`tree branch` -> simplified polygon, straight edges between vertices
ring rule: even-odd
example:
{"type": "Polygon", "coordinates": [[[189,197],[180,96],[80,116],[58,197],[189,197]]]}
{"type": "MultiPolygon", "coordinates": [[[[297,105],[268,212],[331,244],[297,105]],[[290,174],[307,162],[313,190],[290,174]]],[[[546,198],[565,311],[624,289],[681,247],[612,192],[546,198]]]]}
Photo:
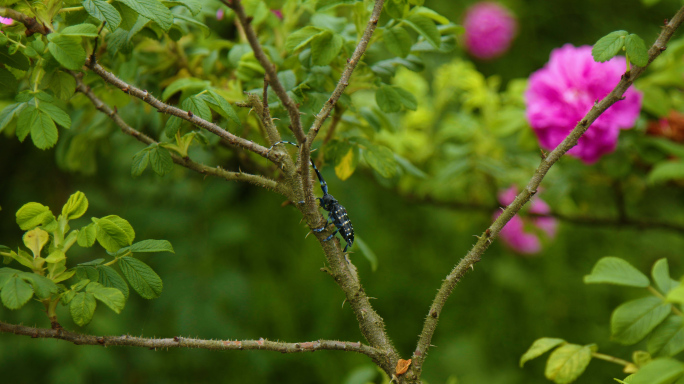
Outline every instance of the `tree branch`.
{"type": "Polygon", "coordinates": [[[359,342],[351,342],[331,340],[318,340],[309,342],[291,343],[271,341],[261,338],[257,340],[210,340],[180,337],[155,339],[125,335],[121,336],[100,336],[88,335],[61,329],[54,329],[31,327],[20,325],[11,324],[0,321],[0,332],[29,336],[33,338],[50,338],[64,340],[79,345],[121,346],[140,347],[153,349],[162,348],[187,348],[213,350],[264,350],[285,353],[313,352],[319,350],[337,350],[354,352],[366,355],[377,361],[381,355],[381,351],[359,342]]]}
{"type": "MultiPolygon", "coordinates": [[[[576,145],[578,140],[598,117],[613,104],[622,99],[624,93],[637,77],[643,73],[646,67],[633,66],[633,70],[624,74],[620,81],[610,93],[602,100],[594,105],[591,109],[564,140],[551,152],[542,161],[526,187],[483,234],[479,237],[477,242],[464,258],[456,265],[443,282],[432,304],[426,319],[412,359],[413,363],[406,375],[409,380],[418,380],[421,372],[423,363],[430,345],[431,340],[437,325],[439,316],[448,298],[456,285],[469,269],[473,268],[474,264],[480,261],[483,254],[504,226],[537,191],[539,185],[551,167],[555,163],[569,150],[576,145]]],[[[649,50],[649,58],[647,66],[666,49],[666,44],[684,19],[684,7],[682,7],[662,30],[659,36],[649,50]]]]}
{"type": "Polygon", "coordinates": [[[49,27],[41,23],[34,18],[28,16],[22,13],[12,9],[4,7],[0,7],[0,16],[8,17],[17,21],[25,25],[27,31],[26,35],[29,36],[35,33],[39,33],[45,35],[51,33],[52,31],[49,27]]]}
{"type": "Polygon", "coordinates": [[[89,68],[107,82],[127,93],[144,101],[161,112],[181,118],[190,122],[215,134],[229,143],[246,149],[268,159],[269,157],[268,149],[249,140],[244,139],[229,132],[214,123],[207,121],[188,111],[185,111],[162,102],[152,96],[148,92],[126,83],[110,72],[107,71],[96,62],[86,59],[85,66],[89,68]]]}
{"type": "MultiPolygon", "coordinates": [[[[231,172],[218,168],[208,166],[194,162],[188,157],[182,157],[172,152],[171,153],[172,158],[175,163],[202,174],[215,176],[230,181],[238,181],[247,182],[257,186],[272,190],[287,197],[288,195],[276,181],[268,179],[262,176],[248,174],[241,172],[231,172]]],[[[135,138],[141,142],[149,145],[157,142],[153,139],[131,127],[119,116],[116,110],[109,107],[92,92],[91,88],[84,84],[78,74],[72,71],[68,71],[76,80],[77,85],[76,90],[84,94],[98,110],[105,114],[119,126],[122,132],[135,138]]]]}

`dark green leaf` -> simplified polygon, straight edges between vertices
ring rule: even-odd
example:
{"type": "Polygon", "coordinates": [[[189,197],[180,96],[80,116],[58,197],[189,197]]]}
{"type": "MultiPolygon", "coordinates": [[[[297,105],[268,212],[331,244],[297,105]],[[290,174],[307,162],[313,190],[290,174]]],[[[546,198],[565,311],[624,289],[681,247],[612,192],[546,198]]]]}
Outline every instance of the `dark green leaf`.
{"type": "Polygon", "coordinates": [[[170,172],[173,168],[173,161],[172,157],[170,153],[166,148],[156,145],[150,151],[149,157],[152,168],[158,175],[162,176],[170,172]]]}
{"type": "Polygon", "coordinates": [[[198,28],[202,31],[204,37],[208,37],[209,36],[211,31],[207,25],[201,22],[190,17],[185,16],[181,14],[174,14],[174,18],[177,20],[182,20],[189,24],[198,28]]]}
{"type": "Polygon", "coordinates": [[[166,101],[169,98],[179,91],[196,92],[202,91],[208,89],[211,85],[209,81],[203,80],[196,78],[181,78],[176,80],[167,86],[164,90],[162,94],[162,100],[166,101]]]}
{"type": "Polygon", "coordinates": [[[584,346],[572,344],[565,344],[553,351],[549,357],[545,371],[546,378],[553,381],[558,384],[564,384],[573,382],[582,374],[591,360],[592,356],[592,346],[588,345],[584,346]]]}
{"type": "Polygon", "coordinates": [[[123,3],[142,16],[157,23],[162,30],[167,31],[169,30],[173,23],[173,15],[167,7],[166,7],[157,0],[117,0],[123,3]]]}
{"type": "Polygon", "coordinates": [[[53,281],[41,275],[36,274],[31,272],[21,272],[19,277],[25,281],[31,284],[32,288],[36,295],[40,299],[45,299],[49,298],[52,294],[57,293],[59,288],[53,281]]]}
{"type": "Polygon", "coordinates": [[[629,34],[625,39],[625,45],[627,56],[631,62],[639,66],[643,67],[648,64],[648,49],[642,39],[638,35],[634,34],[629,34]]]}
{"type": "Polygon", "coordinates": [[[202,8],[200,2],[193,0],[184,0],[182,1],[162,1],[163,4],[168,7],[178,6],[182,6],[186,8],[190,11],[193,16],[197,16],[202,8]]]}
{"type": "Polygon", "coordinates": [[[294,52],[302,48],[312,41],[316,36],[323,33],[324,29],[312,26],[307,26],[292,33],[288,35],[285,45],[285,49],[289,52],[294,52]]]}
{"type": "Polygon", "coordinates": [[[403,28],[399,26],[396,26],[392,28],[384,30],[383,37],[384,44],[391,53],[402,58],[407,56],[410,52],[413,41],[407,31],[403,28]]]}
{"type": "Polygon", "coordinates": [[[355,3],[361,0],[318,0],[316,3],[316,11],[319,12],[325,11],[333,8],[340,5],[346,5],[355,3]]]}
{"type": "Polygon", "coordinates": [[[355,244],[357,244],[363,255],[371,264],[371,268],[374,273],[377,269],[378,261],[377,257],[371,248],[357,235],[355,238],[355,244]]]}
{"type": "Polygon", "coordinates": [[[398,93],[401,102],[405,108],[414,111],[417,109],[417,101],[414,96],[414,95],[400,87],[392,87],[398,93]]]}
{"type": "Polygon", "coordinates": [[[27,283],[16,275],[12,275],[7,281],[2,288],[0,295],[3,304],[8,308],[13,310],[18,309],[24,305],[33,295],[33,290],[30,284],[27,283]]]}
{"type": "Polygon", "coordinates": [[[535,358],[560,345],[566,343],[565,340],[556,338],[541,338],[534,341],[530,348],[524,353],[520,360],[519,364],[522,369],[524,363],[535,358]]]}
{"type": "Polygon", "coordinates": [[[101,301],[116,313],[119,314],[124,307],[125,306],[126,298],[122,292],[118,289],[109,287],[106,287],[99,283],[95,282],[90,282],[86,288],[86,292],[92,293],[96,299],[101,301]]]}
{"type": "Polygon", "coordinates": [[[135,177],[136,176],[140,176],[146,168],[148,164],[149,160],[149,148],[145,148],[134,155],[132,163],[131,175],[135,177]]]}
{"type": "Polygon", "coordinates": [[[45,102],[41,102],[38,107],[39,110],[46,113],[54,122],[65,128],[71,128],[71,120],[69,115],[65,111],[53,104],[45,102]]]}
{"type": "Polygon", "coordinates": [[[91,321],[95,311],[97,303],[96,302],[95,297],[92,293],[84,292],[78,292],[69,303],[70,308],[70,312],[75,323],[80,326],[83,326],[87,324],[91,321]]]}
{"type": "Polygon", "coordinates": [[[57,97],[62,100],[69,100],[73,95],[75,91],[76,87],[76,82],[74,78],[70,74],[60,71],[56,71],[53,75],[50,80],[49,85],[49,89],[52,90],[57,97]]]}
{"type": "Polygon", "coordinates": [[[652,361],[639,369],[639,371],[632,375],[629,384],[670,384],[684,375],[684,364],[676,360],[669,358],[659,358],[652,361]]]}
{"type": "Polygon", "coordinates": [[[650,282],[648,277],[635,268],[625,260],[615,257],[604,257],[599,260],[594,267],[590,275],[584,277],[585,284],[600,283],[604,283],[644,288],[649,286],[650,282]]]}
{"type": "Polygon", "coordinates": [[[151,299],[159,297],[162,291],[163,286],[161,278],[147,265],[140,260],[130,257],[123,257],[119,259],[119,264],[123,274],[133,289],[142,297],[147,299],[151,299]]]}
{"type": "MultiPolygon", "coordinates": [[[[176,116],[170,116],[165,126],[165,135],[170,138],[174,137],[179,130],[183,120],[176,116]]],[[[144,152],[146,157],[147,151],[144,150],[137,153],[136,158],[139,154],[141,157],[138,161],[147,160],[142,158],[144,152]]],[[[141,174],[144,169],[144,166],[140,171],[141,174]]],[[[134,156],[134,165],[136,160],[134,156]]],[[[143,165],[146,167],[146,163],[143,165]]],[[[135,173],[134,176],[138,176],[135,173]]]]}
{"type": "Polygon", "coordinates": [[[17,52],[13,54],[10,54],[9,49],[3,45],[0,45],[0,63],[21,70],[25,71],[29,69],[30,65],[29,59],[20,52],[17,52]]]}
{"type": "Polygon", "coordinates": [[[394,159],[392,151],[388,148],[383,146],[371,146],[364,150],[364,157],[370,166],[383,177],[390,178],[396,173],[396,163],[394,159]]]}
{"type": "Polygon", "coordinates": [[[99,277],[98,281],[106,287],[110,287],[115,288],[121,291],[126,299],[129,297],[129,290],[128,286],[122,277],[112,267],[104,265],[96,267],[99,272],[99,277]]]}
{"type": "Polygon", "coordinates": [[[682,317],[675,314],[670,314],[665,320],[654,329],[648,340],[647,345],[648,352],[654,356],[673,356],[684,350],[684,326],[682,317]]]}
{"type": "Polygon", "coordinates": [[[196,115],[203,119],[211,122],[211,111],[208,106],[206,102],[199,97],[194,95],[185,99],[182,104],[182,109],[193,112],[196,115]]]}
{"type": "Polygon", "coordinates": [[[0,95],[13,93],[17,91],[18,84],[18,80],[16,78],[11,72],[4,68],[0,66],[0,95]]]}
{"type": "Polygon", "coordinates": [[[101,21],[106,21],[110,30],[113,31],[118,27],[122,20],[121,16],[115,7],[104,0],[83,0],[82,5],[88,14],[101,21]]]}
{"type": "Polygon", "coordinates": [[[30,132],[31,126],[34,120],[38,119],[40,114],[37,108],[33,105],[29,105],[21,111],[18,115],[18,117],[15,134],[20,141],[23,142],[30,132]]]}
{"type": "Polygon", "coordinates": [[[55,59],[64,67],[71,70],[80,70],[85,62],[86,54],[81,45],[81,37],[75,37],[63,36],[55,33],[48,35],[48,49],[55,59]]]}
{"type": "Polygon", "coordinates": [[[15,117],[19,115],[28,104],[26,103],[16,103],[6,106],[0,113],[0,131],[2,131],[15,117]]]}
{"type": "Polygon", "coordinates": [[[216,103],[218,107],[217,112],[223,116],[229,118],[235,122],[236,124],[241,125],[241,121],[231,105],[220,95],[214,90],[210,89],[209,93],[216,103]]]}
{"type": "Polygon", "coordinates": [[[127,248],[132,252],[168,252],[175,253],[172,246],[170,242],[166,240],[157,240],[147,239],[149,240],[144,240],[131,245],[127,248]]]}
{"type": "Polygon", "coordinates": [[[402,20],[422,36],[435,48],[439,48],[441,40],[440,34],[433,20],[424,16],[417,14],[413,14],[406,19],[402,20]]]}
{"type": "Polygon", "coordinates": [[[34,110],[28,122],[32,140],[35,146],[40,149],[48,149],[56,144],[58,137],[58,131],[54,122],[49,115],[41,110],[34,110]]]}
{"type": "Polygon", "coordinates": [[[42,204],[32,202],[24,205],[16,212],[16,222],[22,230],[29,230],[54,220],[54,216],[48,207],[42,205],[42,204]]]}
{"type": "Polygon", "coordinates": [[[660,299],[656,297],[646,297],[625,303],[616,308],[611,317],[611,335],[612,339],[625,345],[631,345],[640,341],[665,319],[672,309],[672,304],[665,303],[660,299]]]}
{"type": "Polygon", "coordinates": [[[322,33],[317,35],[313,40],[311,44],[311,52],[313,65],[321,66],[329,64],[339,53],[344,41],[341,36],[330,31],[325,31],[322,33]]]}
{"type": "Polygon", "coordinates": [[[397,112],[401,110],[402,105],[402,101],[401,97],[394,87],[383,84],[376,91],[375,97],[377,103],[379,107],[383,112],[390,113],[397,112]]]}
{"type": "Polygon", "coordinates": [[[592,49],[592,55],[595,61],[600,62],[604,62],[609,60],[618,54],[625,45],[625,39],[629,32],[622,30],[612,32],[601,38],[595,43],[592,49]]]}

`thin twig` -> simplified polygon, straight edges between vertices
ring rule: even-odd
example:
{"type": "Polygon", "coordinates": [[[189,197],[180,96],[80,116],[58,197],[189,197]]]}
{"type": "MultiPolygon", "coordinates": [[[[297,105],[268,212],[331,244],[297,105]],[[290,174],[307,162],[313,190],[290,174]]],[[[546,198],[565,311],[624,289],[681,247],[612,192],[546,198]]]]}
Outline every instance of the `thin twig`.
{"type": "MultiPolygon", "coordinates": [[[[530,199],[537,191],[539,185],[551,167],[555,163],[569,150],[576,145],[577,141],[597,118],[613,104],[623,99],[623,95],[636,78],[644,72],[645,67],[634,66],[632,70],[624,74],[620,81],[610,93],[602,100],[594,105],[561,144],[544,158],[526,187],[483,234],[479,237],[477,242],[464,258],[459,262],[442,283],[428,313],[412,359],[413,363],[406,376],[409,380],[418,380],[433,335],[437,325],[439,316],[448,298],[456,285],[460,280],[476,263],[480,261],[483,254],[504,226],[530,199]]],[[[684,7],[682,7],[662,30],[659,36],[649,50],[649,60],[647,66],[666,49],[666,44],[684,19],[684,7]]]]}
{"type": "Polygon", "coordinates": [[[154,338],[136,337],[127,335],[119,336],[100,336],[88,335],[61,329],[50,329],[11,324],[0,321],[0,332],[29,336],[36,338],[50,338],[64,340],[79,345],[121,346],[140,347],[155,349],[184,348],[215,350],[264,350],[285,353],[313,352],[319,350],[337,350],[354,352],[366,355],[375,360],[381,356],[381,351],[359,342],[351,342],[331,340],[319,340],[307,342],[291,343],[270,341],[262,338],[255,340],[211,340],[181,337],[165,338],[154,338]]]}

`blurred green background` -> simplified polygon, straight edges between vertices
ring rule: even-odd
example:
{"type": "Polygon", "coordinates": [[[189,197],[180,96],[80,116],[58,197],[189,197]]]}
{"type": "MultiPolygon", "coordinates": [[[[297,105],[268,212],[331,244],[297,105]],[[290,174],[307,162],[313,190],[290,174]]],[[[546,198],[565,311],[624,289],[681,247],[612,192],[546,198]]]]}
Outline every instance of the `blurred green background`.
{"type": "MultiPolygon", "coordinates": [[[[0,244],[15,248],[22,243],[13,213],[26,202],[37,201],[57,212],[70,194],[80,189],[90,200],[89,212],[71,227],[87,224],[90,216],[119,215],[134,225],[137,239],[169,239],[177,252],[142,256],[165,281],[162,297],[148,302],[133,293],[121,316],[100,305],[92,323],[79,329],[62,306],[59,313],[64,327],[93,335],[180,336],[213,339],[267,339],[293,342],[326,339],[364,341],[343,295],[329,276],[319,271],[325,260],[315,238],[303,239],[308,230],[292,206],[280,207],[285,198],[250,186],[208,178],[178,167],[163,179],[148,171],[136,180],[130,177],[130,159],[143,145],[116,132],[96,152],[97,169],[93,177],[65,172],[55,164],[55,150],[39,151],[28,140],[22,144],[12,137],[0,139],[0,244]]],[[[548,383],[543,376],[544,358],[518,368],[518,359],[534,340],[544,336],[559,337],[578,344],[598,343],[600,352],[627,359],[636,348],[621,346],[608,340],[610,311],[625,300],[643,295],[638,289],[583,285],[582,278],[600,257],[611,255],[624,258],[646,273],[657,258],[668,257],[673,278],[684,273],[681,257],[684,234],[665,231],[580,226],[561,222],[557,238],[537,257],[518,257],[496,241],[473,271],[458,285],[443,312],[424,369],[424,379],[432,384],[456,377],[459,383],[548,383]]],[[[351,256],[376,309],[386,322],[389,333],[404,358],[411,355],[432,299],[442,280],[491,221],[491,212],[450,209],[407,201],[390,188],[382,187],[369,170],[361,170],[342,183],[329,167],[323,169],[332,194],[346,206],[357,233],[375,251],[380,265],[374,273],[356,246],[351,256]]],[[[136,348],[77,346],[61,341],[0,334],[0,366],[6,382],[21,383],[175,383],[198,382],[261,383],[363,383],[374,378],[375,368],[365,356],[331,351],[287,355],[264,351],[214,352],[199,350],[152,351],[136,348]]],[[[493,62],[474,62],[485,75],[500,74],[504,80],[526,77],[547,62],[550,50],[564,44],[589,45],[608,32],[621,28],[641,35],[650,44],[665,19],[673,15],[681,2],[666,0],[648,8],[637,0],[590,2],[504,1],[519,19],[520,32],[508,54],[493,62]]],[[[674,184],[643,193],[632,208],[635,215],[684,222],[684,190],[674,184]]],[[[7,322],[50,327],[40,305],[35,302],[16,312],[0,307],[0,319],[7,322]]],[[[623,376],[619,366],[593,360],[579,383],[606,383],[623,376]]],[[[608,191],[591,189],[581,197],[599,213],[614,214],[608,191]]],[[[457,22],[470,2],[426,1],[426,5],[457,22]]],[[[72,256],[77,263],[105,255],[101,248],[74,249],[72,256]]],[[[433,67],[465,54],[460,51],[435,57],[424,74],[429,79],[433,67]]],[[[227,169],[236,169],[228,153],[220,165],[227,169]]]]}

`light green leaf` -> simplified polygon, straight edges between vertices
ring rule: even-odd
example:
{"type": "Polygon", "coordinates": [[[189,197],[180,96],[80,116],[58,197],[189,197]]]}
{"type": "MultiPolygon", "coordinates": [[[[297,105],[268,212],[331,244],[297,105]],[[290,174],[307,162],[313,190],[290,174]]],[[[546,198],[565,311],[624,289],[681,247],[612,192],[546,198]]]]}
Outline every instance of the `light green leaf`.
{"type": "Polygon", "coordinates": [[[36,295],[39,299],[45,299],[50,297],[53,293],[57,293],[59,289],[57,285],[51,280],[43,276],[30,272],[21,272],[19,275],[20,278],[29,283],[30,283],[36,295]]]}
{"type": "Polygon", "coordinates": [[[408,17],[409,18],[402,20],[412,28],[419,34],[425,38],[434,48],[439,48],[441,43],[441,37],[439,32],[433,20],[419,14],[413,14],[408,17]]]}
{"type": "Polygon", "coordinates": [[[11,104],[5,107],[0,113],[0,133],[16,116],[20,116],[19,115],[28,104],[23,102],[21,103],[17,103],[11,104]]]}
{"type": "Polygon", "coordinates": [[[644,288],[649,286],[650,282],[647,276],[642,273],[626,261],[616,257],[604,257],[599,260],[594,267],[590,275],[584,276],[584,284],[604,283],[644,288]]]}
{"type": "Polygon", "coordinates": [[[646,46],[644,41],[638,35],[634,34],[629,34],[625,39],[625,44],[626,52],[627,56],[631,62],[639,66],[643,67],[648,64],[648,49],[646,46]]]}
{"type": "Polygon", "coordinates": [[[62,216],[66,217],[67,220],[72,220],[81,217],[85,213],[88,208],[88,201],[84,193],[78,191],[71,195],[66,203],[62,209],[62,216]]]}
{"type": "Polygon", "coordinates": [[[285,49],[289,52],[294,52],[302,48],[308,44],[317,36],[325,31],[324,29],[312,26],[307,26],[292,33],[288,35],[285,44],[285,49]]]}
{"type": "Polygon", "coordinates": [[[64,67],[71,70],[80,70],[85,62],[86,54],[81,45],[81,37],[75,37],[63,36],[56,33],[48,34],[48,49],[55,59],[64,67]]]}
{"type": "Polygon", "coordinates": [[[70,99],[74,94],[76,87],[76,82],[73,76],[69,74],[62,71],[56,71],[51,78],[49,84],[49,89],[53,91],[56,96],[60,99],[65,101],[70,99]]]}
{"type": "MultiPolygon", "coordinates": [[[[134,163],[132,174],[133,176],[137,176],[141,174],[147,166],[148,154],[148,150],[142,150],[135,155],[133,163],[134,163]],[[136,168],[136,158],[138,158],[137,162],[138,166],[136,168]],[[136,174],[133,170],[140,171],[136,174]]],[[[165,127],[165,132],[166,136],[170,138],[174,137],[180,128],[181,124],[183,120],[176,116],[170,116],[167,121],[165,127]]]]}
{"type": "Polygon", "coordinates": [[[34,257],[39,257],[42,249],[49,239],[49,234],[41,228],[35,228],[31,230],[26,232],[23,237],[23,242],[26,247],[33,252],[34,257]]]}
{"type": "Polygon", "coordinates": [[[665,299],[669,302],[673,302],[677,303],[684,304],[684,285],[680,285],[671,289],[668,293],[665,299]]]}
{"type": "Polygon", "coordinates": [[[45,259],[47,263],[57,263],[61,261],[66,259],[66,255],[65,254],[62,250],[57,249],[53,251],[45,259]]]}
{"type": "Polygon", "coordinates": [[[106,287],[115,288],[122,292],[126,300],[129,296],[129,290],[128,286],[122,277],[112,267],[104,265],[99,265],[97,269],[99,273],[99,281],[106,287]]]}
{"type": "Polygon", "coordinates": [[[216,111],[223,116],[229,118],[234,121],[237,125],[241,126],[241,121],[235,111],[233,107],[220,95],[214,90],[210,88],[209,93],[215,101],[218,108],[216,111]]]}
{"type": "Polygon", "coordinates": [[[669,273],[669,268],[667,258],[663,258],[656,261],[656,262],[653,266],[651,275],[656,286],[660,291],[661,293],[666,294],[673,288],[675,287],[669,273]]]}
{"type": "Polygon", "coordinates": [[[389,29],[385,29],[383,35],[383,41],[388,50],[395,55],[404,58],[410,53],[413,42],[412,38],[406,30],[400,26],[396,26],[389,29]]]}
{"type": "Polygon", "coordinates": [[[665,303],[659,298],[655,297],[646,297],[639,299],[633,300],[623,304],[616,308],[611,317],[611,338],[620,343],[626,345],[631,345],[640,341],[668,316],[673,304],[665,303]]]}
{"type": "Polygon", "coordinates": [[[169,151],[165,148],[158,145],[154,145],[150,151],[150,162],[155,173],[162,176],[170,172],[173,168],[173,160],[171,155],[169,151]]]}
{"type": "Polygon", "coordinates": [[[82,23],[84,24],[79,24],[68,26],[58,33],[63,36],[75,36],[94,37],[98,37],[98,29],[94,24],[82,23]]]}
{"type": "Polygon", "coordinates": [[[657,356],[673,356],[684,350],[684,326],[682,317],[671,313],[665,320],[654,329],[648,340],[647,345],[648,352],[652,355],[657,356]]]}
{"type": "Polygon", "coordinates": [[[534,341],[530,348],[526,351],[520,359],[519,363],[521,368],[523,367],[524,363],[535,358],[556,347],[564,343],[566,343],[565,340],[556,338],[541,338],[534,341]]]}
{"type": "Polygon", "coordinates": [[[168,7],[179,6],[183,6],[189,10],[193,16],[197,16],[202,8],[201,4],[195,0],[185,0],[181,1],[162,1],[163,4],[168,7]]]}
{"type": "Polygon", "coordinates": [[[83,0],[82,4],[87,13],[93,17],[101,21],[106,21],[110,30],[113,31],[118,27],[122,20],[121,16],[115,7],[104,0],[83,0]]]}
{"type": "Polygon", "coordinates": [[[628,32],[623,30],[622,30],[612,32],[601,38],[595,43],[592,49],[592,55],[595,61],[600,62],[604,62],[609,60],[618,54],[624,46],[628,32]]]}
{"type": "Polygon", "coordinates": [[[397,112],[401,110],[402,105],[402,101],[401,97],[394,87],[383,84],[376,91],[375,95],[376,101],[379,107],[383,112],[390,113],[397,112]]]}
{"type": "Polygon", "coordinates": [[[115,220],[111,220],[112,215],[100,219],[92,218],[92,221],[97,225],[96,236],[97,241],[109,252],[114,252],[123,247],[130,245],[133,239],[131,238],[130,233],[133,230],[129,223],[122,219],[127,224],[123,224],[120,222],[115,220]]]}
{"type": "Polygon", "coordinates": [[[133,159],[131,173],[133,177],[141,175],[146,168],[149,162],[149,154],[150,148],[145,148],[134,155],[133,159]]]}
{"type": "Polygon", "coordinates": [[[185,99],[182,104],[182,109],[193,112],[196,115],[205,120],[210,121],[212,120],[211,115],[211,111],[208,106],[206,102],[199,97],[194,95],[185,99]]]}
{"type": "Polygon", "coordinates": [[[92,293],[96,299],[101,301],[116,313],[119,314],[125,306],[126,298],[120,290],[115,288],[106,287],[99,283],[95,282],[90,282],[86,288],[86,292],[92,293]]]}
{"type": "Polygon", "coordinates": [[[66,280],[70,279],[74,275],[76,271],[72,269],[72,270],[67,271],[60,274],[54,277],[53,282],[55,283],[59,283],[66,280]]]}
{"type": "Polygon", "coordinates": [[[75,323],[80,326],[83,326],[87,324],[91,321],[95,311],[97,303],[93,294],[88,292],[78,292],[69,303],[70,308],[70,312],[75,323]]]}
{"type": "Polygon", "coordinates": [[[670,384],[684,375],[684,364],[676,360],[669,358],[659,358],[652,361],[639,369],[639,371],[632,375],[628,383],[631,384],[670,384]]]}
{"type": "Polygon", "coordinates": [[[63,110],[55,105],[45,102],[39,104],[38,110],[46,113],[54,122],[67,129],[71,127],[71,120],[69,115],[63,110]]]}
{"type": "Polygon", "coordinates": [[[132,227],[128,221],[116,215],[109,215],[102,218],[108,220],[109,220],[115,224],[124,231],[127,237],[128,241],[128,245],[132,244],[135,237],[135,233],[132,227]]]}
{"type": "Polygon", "coordinates": [[[77,240],[78,245],[82,247],[91,247],[94,243],[96,239],[97,235],[97,231],[98,227],[95,223],[91,223],[81,228],[78,233],[77,240]]]}
{"type": "Polygon", "coordinates": [[[156,0],[117,0],[123,3],[142,16],[157,23],[162,30],[167,31],[169,30],[173,23],[173,15],[170,10],[158,1],[156,0]]]}
{"type": "Polygon", "coordinates": [[[163,286],[161,278],[147,265],[138,259],[126,256],[119,259],[119,264],[122,272],[133,289],[142,297],[146,299],[151,299],[159,297],[162,291],[163,286]]]}
{"type": "Polygon", "coordinates": [[[382,177],[389,178],[393,177],[396,171],[396,164],[392,152],[389,148],[382,146],[369,146],[363,151],[364,157],[370,166],[382,176],[382,177]]]}
{"type": "Polygon", "coordinates": [[[545,371],[546,378],[553,381],[558,384],[563,384],[570,383],[577,379],[584,371],[591,360],[592,356],[592,349],[590,345],[584,346],[573,344],[565,344],[553,351],[548,359],[545,371]]]}
{"type": "Polygon", "coordinates": [[[684,179],[684,161],[680,160],[676,160],[674,161],[669,161],[663,162],[656,164],[649,174],[647,178],[648,183],[653,184],[658,184],[666,182],[673,180],[680,180],[684,179]]]}
{"type": "Polygon", "coordinates": [[[46,149],[50,148],[56,144],[58,137],[58,131],[52,119],[47,114],[40,110],[33,114],[31,119],[29,122],[29,126],[32,140],[35,146],[40,149],[46,149]]]}
{"type": "Polygon", "coordinates": [[[48,207],[38,203],[32,202],[24,205],[16,212],[16,222],[22,230],[28,230],[47,223],[54,220],[54,216],[48,207]]]}
{"type": "Polygon", "coordinates": [[[166,240],[157,240],[147,239],[149,240],[144,240],[131,245],[127,248],[132,252],[168,252],[175,253],[172,246],[170,242],[166,240]]]}
{"type": "Polygon", "coordinates": [[[395,153],[394,157],[398,164],[402,166],[406,172],[414,176],[421,178],[427,178],[427,174],[417,167],[406,158],[402,157],[395,153]]]}
{"type": "Polygon", "coordinates": [[[313,65],[321,66],[330,64],[331,61],[337,57],[342,47],[344,40],[341,36],[330,31],[325,31],[322,33],[317,35],[313,40],[311,44],[311,56],[313,65]]]}
{"type": "Polygon", "coordinates": [[[417,109],[417,101],[413,94],[407,91],[402,88],[394,86],[393,88],[398,94],[400,98],[401,104],[407,109],[414,111],[417,109]]]}
{"type": "Polygon", "coordinates": [[[340,5],[349,5],[357,2],[361,0],[318,0],[316,3],[316,11],[319,12],[325,11],[333,8],[340,5]]]}
{"type": "Polygon", "coordinates": [[[184,91],[191,92],[195,91],[198,92],[205,90],[211,87],[211,83],[205,80],[189,77],[191,78],[181,78],[176,80],[167,86],[162,93],[162,100],[165,101],[176,93],[180,91],[184,91]]]}
{"type": "Polygon", "coordinates": [[[21,111],[18,116],[15,133],[20,142],[23,142],[30,132],[31,126],[34,120],[38,119],[39,112],[37,108],[33,105],[29,105],[21,111]]]}
{"type": "Polygon", "coordinates": [[[33,295],[33,290],[30,284],[27,283],[16,275],[12,275],[3,286],[0,295],[3,304],[9,309],[14,310],[21,308],[33,295]]]}

